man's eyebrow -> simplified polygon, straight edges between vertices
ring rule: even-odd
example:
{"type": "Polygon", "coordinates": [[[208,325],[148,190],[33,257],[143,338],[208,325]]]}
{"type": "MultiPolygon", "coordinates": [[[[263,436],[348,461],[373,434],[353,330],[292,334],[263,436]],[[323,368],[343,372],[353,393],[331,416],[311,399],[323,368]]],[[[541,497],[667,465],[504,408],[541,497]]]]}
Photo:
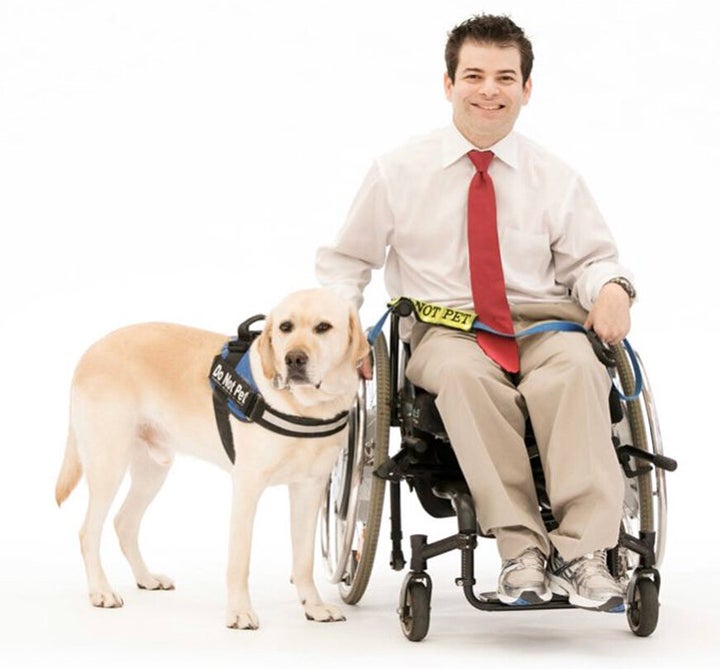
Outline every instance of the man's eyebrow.
{"type": "MultiPolygon", "coordinates": [[[[486,73],[482,68],[472,67],[467,67],[463,69],[463,74],[468,73],[486,73]]],[[[495,73],[500,74],[510,74],[517,75],[518,71],[512,68],[508,69],[499,70],[495,73]]]]}

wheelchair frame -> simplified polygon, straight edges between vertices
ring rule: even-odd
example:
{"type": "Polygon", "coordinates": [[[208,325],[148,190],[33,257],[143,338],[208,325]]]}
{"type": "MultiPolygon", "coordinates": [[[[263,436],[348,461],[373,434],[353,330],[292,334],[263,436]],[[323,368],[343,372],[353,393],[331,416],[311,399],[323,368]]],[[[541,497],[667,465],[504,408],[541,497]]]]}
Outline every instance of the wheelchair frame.
{"type": "MultiPolygon", "coordinates": [[[[429,629],[432,581],[427,571],[427,560],[454,550],[461,552],[461,576],[455,580],[472,606],[483,611],[509,611],[574,608],[566,599],[555,594],[550,602],[520,606],[503,605],[494,593],[475,594],[474,557],[478,536],[484,536],[477,523],[473,502],[444,432],[431,427],[438,424],[430,394],[419,398],[415,388],[404,377],[404,363],[409,351],[399,338],[399,320],[412,313],[412,303],[401,301],[393,306],[390,327],[390,353],[382,331],[372,343],[373,379],[362,382],[351,417],[347,443],[339,457],[329,481],[321,518],[321,548],[331,582],[337,583],[343,601],[355,605],[367,589],[378,542],[386,480],[390,483],[391,568],[400,572],[406,564],[402,549],[401,484],[404,480],[417,494],[425,510],[434,517],[457,516],[458,533],[430,544],[425,534],[410,537],[411,553],[410,568],[402,584],[398,610],[402,631],[409,640],[422,641],[429,629]],[[388,455],[389,427],[401,428],[401,449],[389,459],[388,455]]],[[[667,502],[664,472],[676,469],[676,462],[664,456],[655,403],[642,362],[637,358],[645,384],[639,398],[621,402],[619,392],[611,393],[610,406],[613,422],[612,440],[626,478],[624,513],[617,546],[608,552],[608,568],[627,588],[626,611],[629,627],[637,636],[648,636],[655,630],[658,619],[659,568],[665,551],[667,502]]],[[[630,393],[637,381],[625,348],[616,345],[609,350],[596,350],[608,367],[624,393],[630,393]]],[[[530,428],[526,439],[544,519],[550,529],[554,520],[544,492],[544,478],[530,428]]]]}

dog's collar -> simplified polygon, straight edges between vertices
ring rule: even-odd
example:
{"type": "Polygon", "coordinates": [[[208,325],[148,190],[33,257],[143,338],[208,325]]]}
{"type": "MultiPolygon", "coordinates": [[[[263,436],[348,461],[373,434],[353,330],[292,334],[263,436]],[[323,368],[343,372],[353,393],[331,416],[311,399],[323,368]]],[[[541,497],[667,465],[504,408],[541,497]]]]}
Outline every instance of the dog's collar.
{"type": "MultiPolygon", "coordinates": [[[[249,348],[255,333],[248,337],[239,337],[226,343],[220,354],[214,358],[209,375],[210,384],[213,391],[213,400],[217,425],[225,449],[231,462],[235,462],[235,452],[228,417],[229,413],[244,422],[254,422],[273,432],[289,437],[314,438],[330,436],[339,432],[347,425],[349,412],[344,411],[329,419],[318,419],[292,415],[281,412],[268,405],[259,391],[253,377],[250,362],[249,348]]],[[[248,332],[247,321],[240,326],[239,331],[248,332]]],[[[252,322],[262,317],[255,317],[252,322]]]]}

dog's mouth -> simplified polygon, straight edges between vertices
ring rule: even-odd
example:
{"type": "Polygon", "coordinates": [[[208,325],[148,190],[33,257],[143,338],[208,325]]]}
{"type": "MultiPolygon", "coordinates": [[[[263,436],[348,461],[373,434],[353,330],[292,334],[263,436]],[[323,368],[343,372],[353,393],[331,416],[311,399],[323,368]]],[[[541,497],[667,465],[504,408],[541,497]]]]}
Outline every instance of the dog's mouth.
{"type": "Polygon", "coordinates": [[[276,375],[273,380],[273,384],[276,389],[280,389],[304,388],[311,387],[317,390],[321,389],[322,380],[314,382],[308,378],[307,374],[297,372],[288,374],[284,377],[280,374],[276,375]]]}
{"type": "Polygon", "coordinates": [[[319,390],[323,382],[321,381],[316,383],[312,381],[305,376],[289,376],[285,384],[289,387],[307,387],[309,386],[319,390]]]}

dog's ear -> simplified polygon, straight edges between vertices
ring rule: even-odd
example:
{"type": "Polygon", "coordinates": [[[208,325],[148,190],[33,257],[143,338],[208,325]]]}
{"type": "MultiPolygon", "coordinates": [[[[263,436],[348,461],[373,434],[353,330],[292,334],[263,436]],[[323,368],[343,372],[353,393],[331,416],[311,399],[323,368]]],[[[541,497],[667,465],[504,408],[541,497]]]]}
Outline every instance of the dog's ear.
{"type": "Polygon", "coordinates": [[[349,317],[349,334],[351,358],[356,367],[369,354],[370,350],[369,344],[361,326],[359,317],[356,309],[351,306],[349,317]]]}
{"type": "Polygon", "coordinates": [[[264,328],[258,338],[258,350],[261,361],[263,374],[269,379],[273,379],[276,373],[275,368],[271,334],[272,330],[272,318],[269,316],[266,320],[264,328]]]}

